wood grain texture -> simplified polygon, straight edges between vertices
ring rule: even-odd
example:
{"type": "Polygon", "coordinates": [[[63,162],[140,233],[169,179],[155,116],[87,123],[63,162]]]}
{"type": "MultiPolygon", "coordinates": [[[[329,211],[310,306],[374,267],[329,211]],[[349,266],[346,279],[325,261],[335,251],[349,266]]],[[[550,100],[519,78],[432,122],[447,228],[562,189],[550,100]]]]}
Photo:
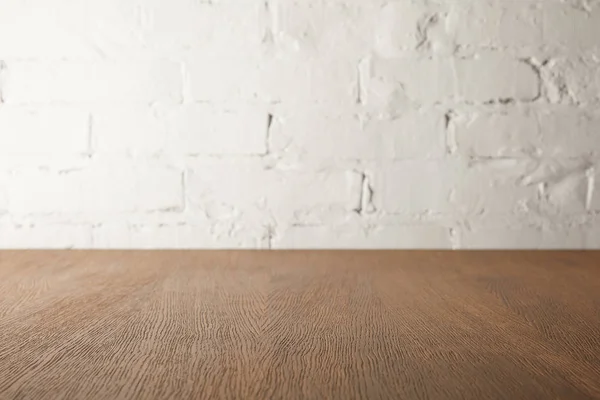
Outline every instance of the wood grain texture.
{"type": "Polygon", "coordinates": [[[499,399],[600,399],[600,253],[592,252],[230,252],[166,251],[128,252],[106,251],[0,251],[0,399],[499,399]]]}

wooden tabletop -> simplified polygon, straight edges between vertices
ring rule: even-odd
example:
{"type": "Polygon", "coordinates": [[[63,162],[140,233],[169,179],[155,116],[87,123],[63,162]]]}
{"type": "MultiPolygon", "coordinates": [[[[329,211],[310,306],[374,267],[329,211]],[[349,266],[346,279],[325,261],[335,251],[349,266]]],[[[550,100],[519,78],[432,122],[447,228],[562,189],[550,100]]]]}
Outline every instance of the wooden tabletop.
{"type": "Polygon", "coordinates": [[[0,399],[403,399],[600,399],[600,253],[592,252],[181,252],[50,251],[44,252],[0,252],[0,399]]]}

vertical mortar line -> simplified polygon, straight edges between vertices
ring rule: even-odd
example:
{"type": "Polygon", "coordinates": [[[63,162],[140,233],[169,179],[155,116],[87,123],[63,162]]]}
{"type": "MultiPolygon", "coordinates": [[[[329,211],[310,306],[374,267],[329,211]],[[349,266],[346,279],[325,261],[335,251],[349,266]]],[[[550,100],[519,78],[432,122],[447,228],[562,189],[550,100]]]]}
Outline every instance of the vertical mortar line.
{"type": "Polygon", "coordinates": [[[6,75],[7,67],[5,61],[1,60],[0,61],[0,104],[2,104],[5,102],[4,95],[5,73],[6,75]]]}
{"type": "Polygon", "coordinates": [[[358,61],[357,70],[357,98],[356,100],[358,105],[365,105],[367,102],[367,93],[369,80],[371,73],[371,60],[368,56],[358,61]]]}
{"type": "Polygon", "coordinates": [[[446,154],[453,155],[457,150],[456,133],[454,128],[453,121],[455,115],[454,111],[450,109],[444,115],[444,141],[446,149],[446,154]]]}
{"type": "Polygon", "coordinates": [[[364,209],[365,185],[366,176],[364,172],[360,171],[354,171],[356,172],[360,175],[359,194],[358,201],[355,208],[352,210],[359,215],[363,214],[364,209]]]}
{"type": "Polygon", "coordinates": [[[274,115],[272,113],[268,113],[267,118],[267,122],[265,140],[265,151],[264,155],[269,155],[271,151],[270,147],[271,135],[271,130],[274,119],[274,115]]]}
{"type": "Polygon", "coordinates": [[[264,13],[264,17],[266,20],[265,26],[265,30],[263,40],[264,43],[271,42],[274,40],[273,31],[273,17],[271,7],[270,0],[264,0],[263,7],[264,13]]]}
{"type": "Polygon", "coordinates": [[[265,43],[275,44],[276,40],[276,33],[279,28],[278,13],[278,7],[277,0],[264,0],[264,8],[265,16],[267,20],[266,22],[265,37],[264,36],[265,43]]]}
{"type": "Polygon", "coordinates": [[[362,192],[361,207],[363,213],[372,213],[376,211],[376,207],[373,201],[374,195],[374,191],[371,180],[367,172],[363,172],[363,183],[362,192]]]}
{"type": "Polygon", "coordinates": [[[596,181],[595,176],[596,167],[592,165],[586,172],[587,182],[586,205],[586,211],[590,211],[592,206],[593,196],[595,188],[596,181]]]}

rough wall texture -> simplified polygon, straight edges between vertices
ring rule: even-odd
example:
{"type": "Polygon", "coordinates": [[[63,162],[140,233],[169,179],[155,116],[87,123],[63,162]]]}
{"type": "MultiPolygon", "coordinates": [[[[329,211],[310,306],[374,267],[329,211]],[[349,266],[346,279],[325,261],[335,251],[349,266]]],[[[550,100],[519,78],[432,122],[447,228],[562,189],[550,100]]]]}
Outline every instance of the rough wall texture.
{"type": "Polygon", "coordinates": [[[391,248],[573,248],[600,247],[600,107],[600,0],[0,0],[0,247],[66,247],[391,248]]]}

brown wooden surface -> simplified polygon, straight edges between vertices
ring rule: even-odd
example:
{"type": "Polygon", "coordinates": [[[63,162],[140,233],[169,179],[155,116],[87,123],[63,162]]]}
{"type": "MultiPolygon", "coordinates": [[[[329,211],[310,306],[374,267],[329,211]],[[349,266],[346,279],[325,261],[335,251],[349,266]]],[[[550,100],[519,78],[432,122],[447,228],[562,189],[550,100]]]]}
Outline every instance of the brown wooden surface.
{"type": "Polygon", "coordinates": [[[600,398],[600,253],[587,252],[181,252],[0,252],[0,399],[209,399],[228,398],[251,399],[581,399],[600,398]]]}

